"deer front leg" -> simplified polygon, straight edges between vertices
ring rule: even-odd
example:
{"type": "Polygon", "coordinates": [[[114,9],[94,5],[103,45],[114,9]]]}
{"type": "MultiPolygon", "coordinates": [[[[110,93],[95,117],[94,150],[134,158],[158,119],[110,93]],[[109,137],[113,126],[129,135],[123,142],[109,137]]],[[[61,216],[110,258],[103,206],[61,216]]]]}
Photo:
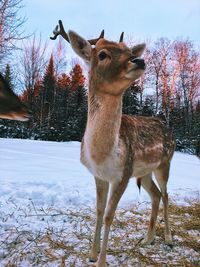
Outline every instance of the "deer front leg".
{"type": "Polygon", "coordinates": [[[109,183],[101,180],[97,178],[95,178],[96,186],[96,202],[97,200],[96,207],[96,217],[97,215],[96,221],[95,232],[89,259],[91,262],[95,262],[97,261],[97,257],[100,249],[100,239],[103,217],[107,201],[108,190],[109,188],[109,183]]]}
{"type": "Polygon", "coordinates": [[[98,261],[96,265],[96,267],[106,267],[106,253],[108,241],[109,234],[110,228],[111,225],[114,217],[115,211],[117,207],[118,203],[126,188],[128,183],[128,179],[124,179],[120,182],[111,184],[111,190],[109,200],[104,217],[104,231],[102,245],[98,261]]]}

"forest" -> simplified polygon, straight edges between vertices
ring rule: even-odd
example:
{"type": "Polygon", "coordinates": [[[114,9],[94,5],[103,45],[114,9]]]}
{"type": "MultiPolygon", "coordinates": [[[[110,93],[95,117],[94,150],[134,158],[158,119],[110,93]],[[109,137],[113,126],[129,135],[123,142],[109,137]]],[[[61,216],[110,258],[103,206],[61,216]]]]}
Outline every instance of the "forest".
{"type": "MultiPolygon", "coordinates": [[[[87,120],[87,71],[77,59],[70,60],[66,49],[68,44],[61,39],[54,41],[55,46],[51,52],[47,44],[43,42],[41,38],[34,35],[30,36],[24,36],[20,26],[25,22],[18,12],[21,8],[21,1],[17,0],[13,1],[4,0],[0,6],[0,70],[12,89],[19,94],[22,100],[27,104],[33,115],[31,120],[27,122],[19,122],[0,120],[0,137],[19,138],[26,138],[38,140],[67,141],[81,141],[87,120]],[[18,59],[16,64],[12,64],[13,60],[17,55],[18,59]]],[[[123,99],[123,113],[127,114],[158,117],[173,131],[177,144],[177,150],[194,153],[198,145],[200,136],[200,50],[191,40],[178,38],[171,40],[164,38],[160,38],[154,41],[146,41],[147,47],[144,56],[147,67],[144,75],[125,92],[123,99]]],[[[126,45],[131,46],[137,41],[130,35],[126,45]]]]}

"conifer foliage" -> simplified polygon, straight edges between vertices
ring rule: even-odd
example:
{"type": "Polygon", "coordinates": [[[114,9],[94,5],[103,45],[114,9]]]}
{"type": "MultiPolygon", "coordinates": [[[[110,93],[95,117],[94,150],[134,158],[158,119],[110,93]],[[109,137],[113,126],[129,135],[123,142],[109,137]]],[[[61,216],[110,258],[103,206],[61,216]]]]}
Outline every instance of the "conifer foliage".
{"type": "MultiPolygon", "coordinates": [[[[147,68],[144,75],[124,92],[123,99],[123,113],[133,115],[154,116],[159,118],[173,131],[177,141],[177,150],[200,154],[200,62],[200,53],[194,46],[191,41],[185,40],[176,40],[172,42],[161,37],[147,52],[144,56],[147,63],[147,68]],[[150,89],[149,94],[146,93],[150,89]]],[[[42,46],[40,41],[36,43],[35,37],[30,45],[25,47],[21,62],[24,90],[21,96],[22,100],[27,103],[33,114],[33,119],[26,123],[15,122],[2,120],[0,122],[0,137],[30,138],[43,140],[66,141],[72,140],[81,141],[85,129],[87,118],[87,98],[88,91],[84,74],[81,65],[77,63],[72,65],[71,69],[67,72],[64,71],[62,46],[53,52],[50,57],[46,60],[46,45],[42,46]]],[[[1,71],[4,75],[11,88],[13,88],[14,74],[9,65],[5,66],[1,71]]]]}

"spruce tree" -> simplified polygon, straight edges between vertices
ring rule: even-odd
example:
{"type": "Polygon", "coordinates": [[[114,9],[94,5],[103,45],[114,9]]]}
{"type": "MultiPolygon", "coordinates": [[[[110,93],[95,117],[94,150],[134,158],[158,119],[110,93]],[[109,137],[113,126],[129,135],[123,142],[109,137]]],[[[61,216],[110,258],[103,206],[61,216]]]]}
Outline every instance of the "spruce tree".
{"type": "Polygon", "coordinates": [[[122,112],[125,114],[134,115],[139,113],[139,101],[137,95],[137,89],[134,84],[131,87],[126,90],[123,96],[123,105],[122,112]]]}
{"type": "Polygon", "coordinates": [[[142,115],[145,116],[154,116],[154,112],[155,108],[154,106],[154,102],[152,98],[153,97],[147,96],[145,99],[142,109],[142,115]]]}
{"type": "Polygon", "coordinates": [[[66,141],[70,140],[69,129],[68,120],[69,122],[69,117],[68,113],[70,89],[71,81],[70,76],[64,73],[58,77],[56,85],[56,92],[55,109],[55,113],[56,119],[54,125],[58,131],[58,135],[57,136],[58,140],[66,141]]]}
{"type": "Polygon", "coordinates": [[[11,89],[13,89],[12,74],[11,69],[9,64],[7,64],[6,67],[4,77],[8,84],[11,89]]]}
{"type": "Polygon", "coordinates": [[[48,122],[49,127],[50,125],[50,124],[53,119],[55,103],[56,91],[56,81],[54,65],[53,57],[52,53],[42,81],[42,87],[40,91],[41,111],[41,117],[42,121],[44,121],[48,122]]]}
{"type": "Polygon", "coordinates": [[[83,71],[80,65],[76,64],[72,69],[70,73],[71,81],[68,110],[68,125],[70,125],[70,137],[72,140],[76,140],[81,141],[85,128],[87,117],[87,93],[85,87],[85,76],[83,75],[83,71]]]}
{"type": "Polygon", "coordinates": [[[85,76],[83,75],[83,71],[80,65],[79,64],[75,64],[75,65],[72,69],[70,73],[71,81],[71,90],[74,91],[79,87],[79,86],[84,87],[85,83],[85,76]]]}
{"type": "Polygon", "coordinates": [[[73,141],[74,140],[81,141],[85,129],[87,118],[87,93],[85,88],[81,86],[78,87],[78,88],[69,95],[69,118],[68,122],[70,125],[71,130],[70,134],[73,141]]]}

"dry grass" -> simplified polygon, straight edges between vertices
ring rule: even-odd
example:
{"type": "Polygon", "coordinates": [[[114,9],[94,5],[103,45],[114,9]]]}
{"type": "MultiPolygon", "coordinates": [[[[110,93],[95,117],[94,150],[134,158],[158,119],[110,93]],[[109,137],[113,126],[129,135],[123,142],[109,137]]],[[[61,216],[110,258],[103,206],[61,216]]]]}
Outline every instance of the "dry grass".
{"type": "MultiPolygon", "coordinates": [[[[90,265],[87,261],[92,239],[92,234],[95,223],[95,212],[90,208],[86,208],[75,211],[73,210],[57,210],[50,208],[37,210],[32,202],[32,206],[25,209],[16,208],[16,210],[10,213],[4,214],[0,217],[0,266],[12,267],[19,266],[56,266],[66,267],[80,266],[82,267],[90,265]]],[[[134,207],[118,210],[113,224],[110,239],[108,253],[108,258],[109,266],[116,266],[120,267],[131,266],[161,266],[165,267],[178,266],[200,266],[200,200],[199,197],[188,202],[188,205],[181,206],[171,202],[169,209],[171,226],[174,242],[173,248],[164,244],[164,223],[162,219],[162,207],[159,214],[157,226],[157,238],[152,246],[141,247],[140,242],[145,234],[148,226],[149,214],[149,203],[141,203],[134,207]]]]}

